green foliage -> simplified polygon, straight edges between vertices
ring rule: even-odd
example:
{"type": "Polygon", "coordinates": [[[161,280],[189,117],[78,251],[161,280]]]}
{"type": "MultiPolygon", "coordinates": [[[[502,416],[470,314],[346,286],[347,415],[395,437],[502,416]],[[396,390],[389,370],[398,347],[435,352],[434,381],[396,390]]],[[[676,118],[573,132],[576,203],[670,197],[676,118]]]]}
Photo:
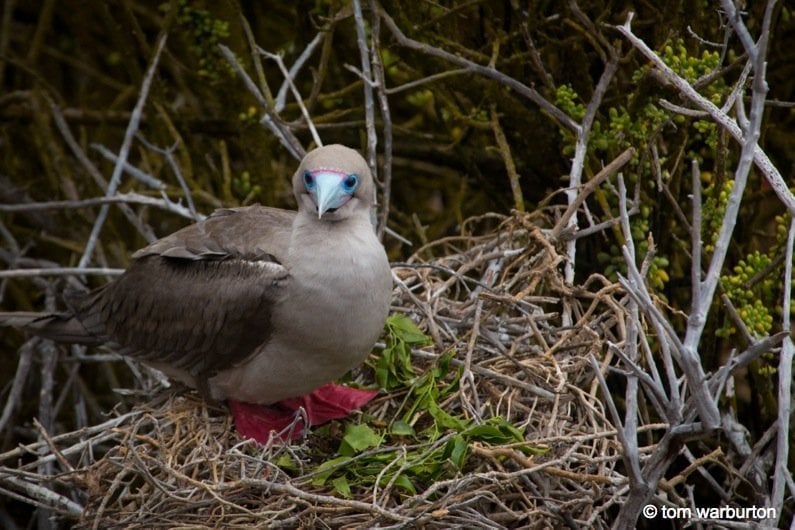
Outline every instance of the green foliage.
{"type": "MultiPolygon", "coordinates": [[[[348,425],[334,457],[321,461],[312,474],[313,486],[330,485],[339,496],[350,497],[356,488],[372,486],[376,481],[381,488],[391,484],[398,491],[413,495],[434,481],[452,478],[472,464],[470,449],[472,443],[497,446],[507,444],[526,454],[541,453],[525,443],[523,431],[500,417],[492,417],[479,424],[465,417],[447,412],[441,403],[454,397],[459,388],[460,371],[452,368],[453,351],[441,356],[421,374],[411,361],[411,348],[432,343],[430,339],[406,316],[396,314],[389,317],[386,325],[387,347],[372,363],[380,385],[389,390],[407,393],[389,425],[365,416],[366,423],[348,425]]],[[[285,471],[294,471],[296,467],[290,457],[276,463],[285,471]]]]}
{"type": "MultiPolygon", "coordinates": [[[[673,70],[689,82],[694,83],[702,77],[711,73],[720,66],[720,55],[718,51],[703,50],[699,56],[691,55],[685,46],[683,39],[677,38],[671,43],[664,46],[661,55],[664,62],[673,70]]],[[[712,90],[706,94],[709,97],[721,95],[720,91],[712,90]]]]}
{"type": "MultiPolygon", "coordinates": [[[[683,148],[690,159],[713,161],[717,159],[717,129],[713,123],[703,120],[689,120],[681,116],[673,115],[658,104],[659,94],[647,94],[643,89],[608,99],[615,103],[604,113],[597,113],[590,134],[585,170],[587,175],[591,167],[600,169],[605,161],[614,158],[629,147],[634,147],[639,154],[624,167],[623,174],[626,182],[640,185],[640,212],[630,218],[630,228],[638,260],[643,260],[649,251],[649,235],[668,227],[658,226],[658,220],[662,219],[674,225],[661,200],[656,183],[666,184],[672,180],[672,173],[686,167],[677,157],[670,157],[660,148],[652,157],[648,149],[667,128],[687,131],[683,148]]],[[[691,82],[703,79],[720,66],[720,56],[717,52],[705,50],[691,55],[681,38],[662,46],[661,58],[675,71],[691,82]]],[[[597,251],[596,258],[608,278],[615,279],[618,272],[625,273],[625,264],[620,249],[624,241],[620,230],[616,229],[614,233],[616,241],[597,251]]],[[[660,293],[671,279],[669,270],[674,259],[673,254],[661,254],[658,248],[649,268],[648,283],[660,293]]],[[[585,112],[585,107],[570,85],[557,87],[556,104],[575,119],[580,120],[585,112]]],[[[607,184],[595,194],[607,217],[618,216],[617,198],[610,188],[612,184],[607,184]]],[[[703,86],[703,94],[718,105],[728,94],[731,88],[719,77],[703,86]]],[[[711,222],[720,222],[721,209],[717,206],[726,203],[722,196],[717,196],[705,226],[714,228],[711,222]]],[[[570,131],[560,130],[567,141],[561,149],[565,156],[573,155],[576,138],[570,131]]],[[[639,85],[648,74],[650,66],[646,65],[633,72],[632,81],[639,85]]]]}
{"type": "MultiPolygon", "coordinates": [[[[678,74],[692,84],[704,79],[720,67],[720,53],[716,51],[703,50],[700,55],[690,55],[682,39],[678,38],[664,47],[661,56],[665,63],[678,74]]],[[[710,120],[694,120],[693,125],[695,132],[692,143],[696,146],[703,141],[712,151],[717,148],[718,134],[717,124],[710,120]]],[[[702,87],[701,94],[719,107],[731,90],[722,77],[718,77],[702,87]]],[[[701,161],[699,150],[695,149],[689,153],[689,158],[701,161]]]]}
{"type": "MultiPolygon", "coordinates": [[[[176,2],[177,14],[176,19],[177,25],[187,31],[189,42],[189,49],[198,61],[198,75],[213,83],[218,83],[223,79],[221,74],[231,72],[229,65],[220,55],[217,45],[230,35],[228,21],[213,18],[208,10],[199,8],[188,0],[180,0],[176,2]]],[[[171,8],[169,3],[164,3],[159,6],[162,11],[167,11],[171,8]]]]}
{"type": "Polygon", "coordinates": [[[582,102],[579,101],[579,97],[571,85],[565,84],[557,87],[555,95],[555,104],[575,120],[580,121],[585,117],[586,107],[582,102]]]}
{"type": "Polygon", "coordinates": [[[241,204],[249,204],[256,201],[256,198],[262,193],[262,187],[258,184],[252,186],[251,179],[251,174],[247,171],[243,171],[238,177],[234,177],[232,184],[232,188],[236,196],[240,201],[241,204]]]}
{"type": "MultiPolygon", "coordinates": [[[[723,274],[720,279],[722,289],[735,308],[737,315],[752,337],[760,339],[771,334],[774,330],[774,317],[781,315],[782,281],[784,260],[778,259],[785,253],[787,233],[790,221],[787,215],[777,215],[775,219],[775,242],[766,251],[754,250],[746,254],[732,269],[731,273],[723,274]]],[[[775,387],[773,380],[777,371],[778,356],[770,352],[765,352],[751,366],[753,376],[764,389],[761,393],[767,400],[760,398],[766,405],[764,412],[769,415],[775,414],[774,396],[770,394],[770,389],[775,387]]],[[[738,332],[734,322],[727,317],[716,331],[716,335],[723,338],[730,338],[738,332]]],[[[795,305],[790,305],[790,314],[795,313],[795,305]]],[[[731,185],[724,187],[731,189],[731,185]]]]}
{"type": "MultiPolygon", "coordinates": [[[[773,262],[773,255],[764,253],[757,250],[748,254],[734,266],[731,274],[721,275],[721,284],[724,291],[736,308],[739,316],[753,337],[761,338],[770,334],[773,324],[773,315],[770,308],[777,307],[777,299],[781,296],[778,291],[780,274],[774,273],[773,262]]],[[[737,332],[734,326],[727,322],[717,330],[718,336],[727,337],[737,332]]],[[[781,266],[774,267],[780,272],[781,266]]]]}
{"type": "Polygon", "coordinates": [[[240,113],[238,117],[240,121],[243,125],[256,125],[259,121],[259,113],[256,107],[250,105],[245,111],[240,113]]]}
{"type": "Polygon", "coordinates": [[[715,184],[710,184],[704,192],[705,199],[702,210],[702,240],[705,241],[704,246],[704,250],[708,253],[712,253],[719,233],[729,197],[734,184],[734,180],[725,180],[718,190],[715,184]]]}
{"type": "Polygon", "coordinates": [[[390,391],[405,385],[411,386],[416,376],[414,370],[411,359],[411,348],[430,344],[430,338],[419,329],[414,322],[404,315],[396,314],[389,317],[386,323],[387,336],[386,341],[386,346],[374,367],[377,382],[380,387],[390,391]]]}

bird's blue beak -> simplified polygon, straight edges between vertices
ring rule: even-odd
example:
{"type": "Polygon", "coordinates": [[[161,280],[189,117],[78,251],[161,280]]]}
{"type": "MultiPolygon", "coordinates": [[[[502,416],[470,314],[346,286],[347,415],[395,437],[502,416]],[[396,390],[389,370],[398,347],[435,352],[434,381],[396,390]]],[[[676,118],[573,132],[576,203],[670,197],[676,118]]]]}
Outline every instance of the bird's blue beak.
{"type": "Polygon", "coordinates": [[[350,200],[358,185],[359,180],[357,176],[329,170],[305,171],[304,180],[306,188],[316,203],[319,218],[328,211],[340,208],[350,200]]]}

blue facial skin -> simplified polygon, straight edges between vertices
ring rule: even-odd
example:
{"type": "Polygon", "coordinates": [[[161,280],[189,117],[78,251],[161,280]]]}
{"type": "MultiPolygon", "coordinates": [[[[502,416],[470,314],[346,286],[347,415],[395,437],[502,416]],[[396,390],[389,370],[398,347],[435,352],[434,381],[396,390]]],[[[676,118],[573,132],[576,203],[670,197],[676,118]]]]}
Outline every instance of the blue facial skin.
{"type": "Polygon", "coordinates": [[[338,209],[348,202],[352,197],[359,185],[359,177],[354,174],[345,174],[340,172],[328,170],[319,170],[315,171],[305,171],[304,176],[304,184],[317,206],[319,219],[325,212],[338,209]]]}

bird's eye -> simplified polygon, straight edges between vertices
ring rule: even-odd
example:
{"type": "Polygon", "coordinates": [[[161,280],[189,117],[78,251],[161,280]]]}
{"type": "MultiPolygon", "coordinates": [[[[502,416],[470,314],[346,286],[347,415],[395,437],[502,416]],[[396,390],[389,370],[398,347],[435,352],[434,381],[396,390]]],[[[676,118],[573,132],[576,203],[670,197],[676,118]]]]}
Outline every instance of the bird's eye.
{"type": "Polygon", "coordinates": [[[308,170],[304,172],[304,181],[306,189],[309,190],[313,189],[316,185],[316,181],[315,178],[310,171],[308,171],[308,170]]]}
{"type": "Polygon", "coordinates": [[[359,177],[354,174],[350,174],[343,180],[342,185],[344,190],[348,193],[353,193],[358,186],[359,181],[359,177]]]}

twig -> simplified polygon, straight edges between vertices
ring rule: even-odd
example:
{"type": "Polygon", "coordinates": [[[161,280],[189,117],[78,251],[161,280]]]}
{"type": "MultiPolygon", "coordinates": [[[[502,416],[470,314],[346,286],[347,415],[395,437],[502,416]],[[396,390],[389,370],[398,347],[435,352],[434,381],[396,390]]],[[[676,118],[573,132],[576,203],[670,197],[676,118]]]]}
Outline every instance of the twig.
{"type": "Polygon", "coordinates": [[[380,40],[380,20],[377,7],[376,0],[369,0],[371,15],[371,29],[373,78],[376,86],[383,126],[382,132],[384,143],[383,176],[381,180],[382,189],[381,214],[377,227],[378,239],[383,240],[384,233],[388,231],[388,222],[391,204],[393,149],[392,119],[389,105],[388,90],[386,86],[386,77],[383,63],[381,59],[380,40]]]}
{"type": "Polygon", "coordinates": [[[90,275],[119,275],[124,273],[124,269],[106,268],[78,267],[54,267],[52,268],[22,269],[13,269],[0,271],[0,278],[46,277],[51,276],[90,275]]]}
{"type": "Polygon", "coordinates": [[[470,72],[468,68],[459,68],[434,74],[390,88],[384,90],[386,94],[390,95],[405,91],[414,89],[425,84],[432,83],[439,80],[455,76],[469,74],[470,72]]]}
{"type": "MultiPolygon", "coordinates": [[[[640,466],[637,435],[638,401],[638,377],[634,374],[628,374],[625,395],[626,405],[623,426],[617,425],[618,429],[624,431],[620,439],[624,448],[624,458],[629,470],[630,486],[636,488],[641,485],[643,477],[640,466]]],[[[626,191],[622,174],[617,175],[619,207],[619,216],[622,233],[624,238],[623,253],[627,262],[634,264],[637,258],[627,210],[626,191]]],[[[633,299],[628,305],[627,339],[624,346],[627,359],[634,364],[638,361],[637,343],[639,330],[641,326],[638,305],[633,299]]],[[[627,282],[633,291],[644,288],[638,285],[638,281],[643,282],[637,276],[631,275],[627,282]]]]}
{"type": "Polygon", "coordinates": [[[174,150],[178,147],[178,142],[168,148],[161,148],[149,142],[140,134],[136,136],[145,146],[164,157],[176,178],[186,200],[188,205],[188,209],[190,213],[190,217],[195,221],[201,220],[204,217],[196,211],[191,191],[185,180],[180,167],[173,155],[174,150]]]}
{"type": "Polygon", "coordinates": [[[1,467],[0,470],[0,483],[5,484],[14,489],[26,493],[29,497],[21,499],[27,502],[32,502],[40,507],[45,508],[73,517],[79,517],[83,512],[83,507],[65,496],[59,494],[47,488],[18,478],[12,475],[8,468],[1,467]]]}
{"type": "MultiPolygon", "coordinates": [[[[281,111],[281,107],[277,107],[266,78],[260,55],[256,52],[257,46],[254,36],[247,18],[240,12],[239,18],[245,34],[251,57],[257,75],[257,79],[259,83],[259,89],[254,86],[252,92],[259,101],[264,109],[273,109],[277,113],[281,111]]],[[[235,57],[230,52],[229,56],[222,46],[221,51],[225,58],[234,62],[233,66],[237,70],[239,66],[235,57]]],[[[247,75],[241,69],[237,72],[243,76],[247,75]]],[[[282,87],[286,88],[286,80],[282,87]]],[[[249,87],[250,92],[253,87],[249,87]]]]}
{"type": "Polygon", "coordinates": [[[270,106],[260,90],[243,68],[239,63],[233,52],[225,45],[219,44],[219,48],[223,56],[238,75],[249,91],[257,100],[262,108],[265,112],[262,122],[277,138],[280,142],[295,158],[299,160],[303,158],[306,152],[300,142],[290,130],[280,119],[270,106]]]}
{"type": "MultiPolygon", "coordinates": [[[[195,219],[192,213],[186,208],[177,203],[171,201],[165,196],[161,199],[138,194],[133,192],[119,193],[109,196],[78,200],[55,201],[19,204],[0,204],[0,212],[27,212],[60,209],[73,209],[91,207],[106,204],[126,203],[153,206],[179,215],[189,219],[195,219]]],[[[197,214],[199,219],[205,218],[202,214],[197,214]]]]}
{"type": "Polygon", "coordinates": [[[497,144],[498,150],[503,160],[508,175],[514,201],[514,208],[521,212],[525,212],[525,206],[520,183],[520,177],[516,169],[511,152],[510,146],[499,122],[499,118],[497,111],[496,103],[492,103],[490,108],[491,118],[491,125],[497,144]]]}
{"type": "Polygon", "coordinates": [[[475,63],[462,57],[407,37],[399,28],[392,18],[380,7],[379,12],[385,23],[400,45],[416,50],[422,53],[440,58],[457,65],[469,71],[494,80],[509,87],[521,95],[531,100],[543,110],[555,118],[561,125],[574,132],[578,131],[579,125],[563,112],[543,97],[536,90],[493,68],[475,63]]]}
{"type": "MultiPolygon", "coordinates": [[[[327,504],[344,508],[352,509],[377,516],[383,517],[388,520],[406,523],[412,520],[408,517],[404,516],[371,503],[348,499],[343,499],[333,496],[310,493],[296,487],[289,483],[279,483],[267,480],[242,479],[239,484],[248,487],[254,487],[261,488],[268,492],[283,493],[287,494],[295,498],[315,504],[327,504]]],[[[231,487],[235,485],[227,483],[226,487],[231,487]]]]}
{"type": "Polygon", "coordinates": [[[5,432],[6,425],[11,418],[19,404],[20,399],[32,364],[34,350],[36,346],[41,339],[34,337],[25,342],[19,349],[19,359],[13,381],[0,417],[0,432],[5,432]]]}
{"type": "Polygon", "coordinates": [[[699,297],[701,293],[702,269],[702,223],[701,176],[699,166],[697,160],[691,161],[691,192],[692,196],[691,200],[692,204],[691,241],[691,291],[693,297],[699,297]]]}
{"type": "MultiPolygon", "coordinates": [[[[119,150],[119,155],[106,191],[107,196],[114,195],[119,184],[135,134],[138,129],[143,109],[148,98],[149,90],[159,63],[159,59],[167,39],[167,34],[163,33],[159,39],[154,56],[143,80],[139,97],[133,111],[121,146],[119,150]]],[[[102,205],[91,232],[83,254],[78,263],[78,267],[86,267],[91,259],[101,231],[109,211],[109,205],[102,205]]]]}
{"type": "MultiPolygon", "coordinates": [[[[591,193],[593,193],[605,180],[614,175],[635,155],[635,149],[631,147],[624,151],[609,163],[583,185],[576,195],[575,199],[570,201],[565,212],[561,216],[551,231],[549,236],[554,240],[560,238],[562,233],[569,225],[570,218],[575,215],[579,208],[591,193]]],[[[620,219],[616,219],[615,222],[620,222],[620,219]]]]}
{"type": "MultiPolygon", "coordinates": [[[[159,190],[166,190],[166,184],[154,177],[125,161],[123,165],[124,170],[127,174],[151,188],[159,190]]],[[[118,163],[119,157],[114,153],[101,144],[92,143],[91,147],[101,154],[105,158],[115,164],[118,163]]]]}
{"type": "Polygon", "coordinates": [[[39,440],[43,440],[47,448],[66,472],[73,472],[74,468],[68,461],[60,451],[43,425],[38,420],[34,418],[34,426],[38,434],[39,440]]]}
{"type": "MultiPolygon", "coordinates": [[[[706,98],[697,92],[693,86],[667,66],[664,61],[639,38],[632,33],[630,25],[632,14],[631,12],[626,23],[622,26],[614,27],[631,42],[664,76],[669,81],[689,100],[705,111],[722,127],[728,131],[735,140],[742,144],[746,142],[744,134],[737,122],[706,98]]],[[[795,215],[795,198],[778,170],[761,147],[753,143],[753,161],[765,176],[771,187],[790,213],[795,215]]],[[[755,77],[761,75],[763,78],[763,72],[757,72],[755,77]]],[[[764,100],[762,96],[760,103],[764,105],[764,100]]]]}
{"type": "Polygon", "coordinates": [[[293,81],[290,71],[288,71],[281,56],[267,51],[258,47],[257,49],[260,54],[276,62],[290,88],[297,103],[301,111],[305,121],[312,135],[315,145],[319,147],[323,145],[308,111],[298,90],[293,81]]]}
{"type": "Polygon", "coordinates": [[[378,138],[375,129],[375,108],[373,94],[373,79],[371,71],[370,49],[366,40],[366,31],[364,25],[364,20],[361,7],[361,0],[353,0],[352,3],[357,39],[357,45],[360,52],[361,74],[365,81],[363,84],[365,123],[367,136],[367,161],[374,178],[378,179],[376,152],[378,138]]]}
{"type": "Polygon", "coordinates": [[[777,430],[775,464],[770,499],[771,505],[775,510],[777,517],[768,519],[768,523],[772,526],[778,526],[783,512],[784,495],[786,482],[792,479],[792,472],[788,464],[792,413],[792,366],[795,349],[791,334],[791,320],[790,316],[792,304],[791,288],[792,280],[792,257],[795,250],[795,218],[791,218],[786,245],[785,275],[783,280],[782,319],[782,331],[789,333],[784,337],[779,359],[778,369],[777,430]]]}
{"type": "MultiPolygon", "coordinates": [[[[293,81],[303,67],[306,62],[312,55],[317,47],[323,40],[326,33],[322,31],[316,34],[316,35],[305,48],[287,72],[282,71],[285,78],[277,94],[274,104],[274,110],[278,113],[284,109],[286,102],[287,91],[291,90],[295,96],[297,91],[293,81]]],[[[302,101],[298,98],[298,102],[302,101]]]]}
{"type": "MultiPolygon", "coordinates": [[[[616,72],[619,58],[615,52],[611,52],[611,56],[605,65],[599,80],[595,88],[582,121],[575,130],[576,135],[575,150],[570,171],[569,186],[566,190],[567,199],[570,205],[577,201],[577,189],[582,181],[582,176],[588,144],[593,123],[605,93],[616,72]]],[[[564,267],[564,277],[569,284],[574,282],[574,270],[576,262],[576,238],[566,241],[566,254],[568,258],[564,267]]],[[[571,215],[568,219],[566,227],[571,230],[576,230],[578,224],[576,215],[571,215]]],[[[564,313],[564,325],[571,325],[571,315],[564,313]]]]}
{"type": "MultiPolygon", "coordinates": [[[[54,102],[50,102],[50,107],[53,118],[64,140],[67,144],[74,155],[101,190],[106,191],[108,186],[102,175],[93,162],[88,158],[80,145],[74,137],[64,116],[60,109],[54,102]]],[[[153,241],[157,238],[151,228],[143,223],[129,206],[122,204],[120,210],[128,220],[149,243],[153,241]]]]}

